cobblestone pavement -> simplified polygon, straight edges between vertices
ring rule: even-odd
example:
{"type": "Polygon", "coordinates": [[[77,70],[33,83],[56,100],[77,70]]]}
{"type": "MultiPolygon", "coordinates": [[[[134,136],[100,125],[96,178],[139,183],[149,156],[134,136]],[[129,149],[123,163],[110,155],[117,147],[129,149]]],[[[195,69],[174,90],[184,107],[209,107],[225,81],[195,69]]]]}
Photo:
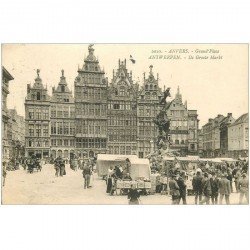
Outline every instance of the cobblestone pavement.
{"type": "MultiPolygon", "coordinates": [[[[106,193],[106,182],[100,178],[95,174],[93,187],[88,189],[84,189],[83,183],[82,172],[79,170],[75,172],[70,169],[67,164],[66,169],[67,175],[63,177],[55,177],[55,173],[53,165],[48,164],[43,166],[42,172],[35,172],[31,175],[22,169],[15,171],[11,171],[7,173],[6,185],[2,189],[2,204],[82,204],[128,204],[127,197],[118,195],[111,196],[106,193]]],[[[155,195],[141,196],[141,204],[145,205],[152,204],[160,204],[171,205],[171,197],[166,195],[156,194],[155,195]]],[[[239,194],[234,193],[230,195],[231,204],[238,204],[239,198],[239,194]]],[[[187,196],[187,204],[194,204],[194,196],[187,196]]]]}

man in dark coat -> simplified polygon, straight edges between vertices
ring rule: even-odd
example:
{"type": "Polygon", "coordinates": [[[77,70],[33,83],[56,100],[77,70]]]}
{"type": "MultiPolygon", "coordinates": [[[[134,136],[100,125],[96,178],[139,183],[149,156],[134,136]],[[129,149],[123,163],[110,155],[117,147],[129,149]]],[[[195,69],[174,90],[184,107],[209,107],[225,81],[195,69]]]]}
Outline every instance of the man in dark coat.
{"type": "Polygon", "coordinates": [[[59,155],[55,160],[54,163],[54,167],[56,171],[55,176],[58,177],[60,172],[61,172],[60,169],[61,169],[62,159],[59,155]]]}
{"type": "Polygon", "coordinates": [[[219,186],[220,200],[220,204],[222,204],[223,199],[225,196],[226,204],[229,205],[230,203],[229,198],[231,191],[230,185],[230,181],[227,178],[227,174],[223,174],[221,180],[219,182],[219,186]]]}
{"type": "Polygon", "coordinates": [[[186,205],[187,204],[186,199],[186,185],[184,179],[185,181],[185,172],[182,172],[180,176],[179,175],[178,173],[176,178],[178,186],[179,186],[180,198],[178,202],[179,205],[182,198],[182,200],[184,205],[186,205]]]}
{"type": "Polygon", "coordinates": [[[211,191],[211,196],[212,204],[215,205],[213,204],[217,205],[218,203],[218,198],[219,184],[219,180],[214,172],[213,171],[212,176],[210,179],[211,191]]]}
{"type": "Polygon", "coordinates": [[[202,180],[203,178],[200,171],[197,171],[196,176],[193,178],[192,183],[193,188],[195,195],[195,204],[197,204],[198,200],[198,196],[199,198],[199,203],[202,199],[202,180]]]}
{"type": "Polygon", "coordinates": [[[84,180],[84,189],[89,188],[90,179],[91,171],[90,166],[86,165],[85,165],[83,169],[83,172],[82,172],[84,180]]]}
{"type": "Polygon", "coordinates": [[[201,202],[200,200],[200,204],[202,204],[206,203],[208,206],[210,202],[211,188],[210,179],[208,177],[208,173],[204,173],[204,177],[202,181],[202,191],[204,195],[204,198],[201,202]]]}

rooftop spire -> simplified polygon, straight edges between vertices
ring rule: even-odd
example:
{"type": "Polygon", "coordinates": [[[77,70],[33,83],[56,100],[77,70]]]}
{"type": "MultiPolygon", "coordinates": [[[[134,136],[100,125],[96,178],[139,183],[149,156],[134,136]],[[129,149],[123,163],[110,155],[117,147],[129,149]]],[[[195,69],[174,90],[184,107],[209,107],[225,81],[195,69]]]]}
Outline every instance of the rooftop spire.
{"type": "Polygon", "coordinates": [[[152,69],[153,69],[153,65],[151,65],[149,66],[150,70],[150,75],[152,75],[153,74],[152,69]]]}
{"type": "Polygon", "coordinates": [[[182,95],[180,93],[180,89],[178,85],[176,96],[176,98],[181,100],[182,102],[182,95]]]}
{"type": "Polygon", "coordinates": [[[62,77],[64,77],[64,69],[61,70],[62,74],[62,77]]]}
{"type": "Polygon", "coordinates": [[[93,49],[94,44],[90,44],[88,47],[89,54],[93,55],[94,51],[94,47],[93,49]]]}

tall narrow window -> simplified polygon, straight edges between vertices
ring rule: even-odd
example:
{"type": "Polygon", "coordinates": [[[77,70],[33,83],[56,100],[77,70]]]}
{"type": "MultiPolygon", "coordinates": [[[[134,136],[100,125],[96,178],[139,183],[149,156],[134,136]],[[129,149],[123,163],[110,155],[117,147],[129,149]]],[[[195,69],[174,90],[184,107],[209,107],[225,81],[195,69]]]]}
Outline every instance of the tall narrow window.
{"type": "Polygon", "coordinates": [[[40,92],[37,92],[37,100],[41,100],[41,96],[40,92]]]}

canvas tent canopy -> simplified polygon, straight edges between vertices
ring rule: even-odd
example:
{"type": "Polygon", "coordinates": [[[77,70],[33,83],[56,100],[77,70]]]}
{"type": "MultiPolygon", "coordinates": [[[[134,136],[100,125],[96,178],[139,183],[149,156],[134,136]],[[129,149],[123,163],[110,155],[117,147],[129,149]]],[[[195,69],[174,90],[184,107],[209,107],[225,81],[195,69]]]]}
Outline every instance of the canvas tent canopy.
{"type": "Polygon", "coordinates": [[[98,154],[97,156],[97,160],[96,164],[98,176],[104,176],[108,174],[108,170],[110,167],[114,167],[113,168],[118,165],[120,165],[125,166],[126,162],[127,158],[128,159],[131,161],[133,159],[137,159],[139,158],[135,155],[121,155],[103,154],[98,154]]]}
{"type": "Polygon", "coordinates": [[[238,160],[231,158],[217,158],[224,162],[235,162],[238,160]]]}
{"type": "Polygon", "coordinates": [[[221,159],[217,158],[200,158],[199,161],[204,162],[209,162],[218,163],[222,163],[221,159]]]}
{"type": "Polygon", "coordinates": [[[174,161],[175,159],[175,157],[167,156],[163,156],[163,160],[166,161],[174,161]]]}
{"type": "Polygon", "coordinates": [[[151,173],[149,161],[148,159],[144,159],[135,158],[131,159],[130,175],[133,180],[135,180],[139,178],[148,179],[149,181],[150,177],[150,173],[151,173]]]}
{"type": "Polygon", "coordinates": [[[176,157],[177,160],[181,161],[194,162],[198,162],[199,160],[199,156],[188,156],[184,157],[176,157]]]}

